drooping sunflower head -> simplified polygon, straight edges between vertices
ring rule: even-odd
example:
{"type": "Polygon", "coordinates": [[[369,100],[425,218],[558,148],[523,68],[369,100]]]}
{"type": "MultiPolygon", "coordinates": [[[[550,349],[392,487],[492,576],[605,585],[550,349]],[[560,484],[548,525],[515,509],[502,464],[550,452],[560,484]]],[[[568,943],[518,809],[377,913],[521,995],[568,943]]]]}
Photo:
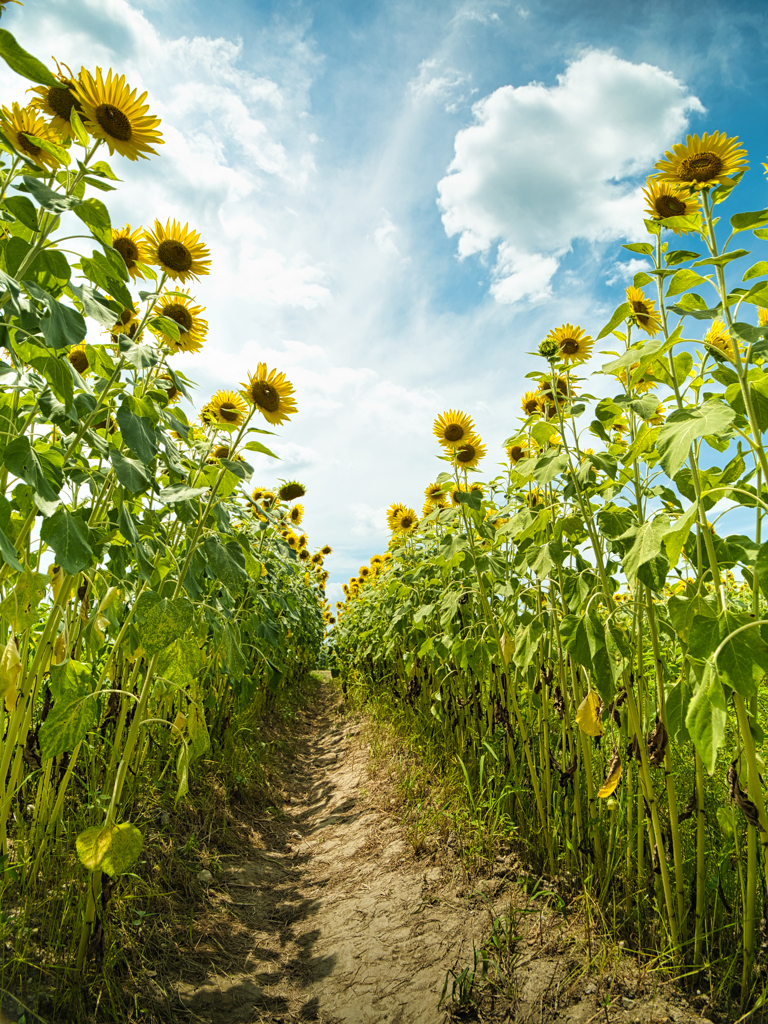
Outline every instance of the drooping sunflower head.
{"type": "Polygon", "coordinates": [[[0,110],[0,129],[8,141],[16,150],[42,170],[47,171],[54,171],[61,165],[56,156],[37,143],[41,141],[55,145],[60,145],[61,140],[56,132],[32,106],[22,107],[14,102],[10,111],[4,105],[0,110]]]}
{"type": "Polygon", "coordinates": [[[302,533],[299,538],[299,544],[300,548],[305,548],[308,544],[308,536],[304,533],[302,533]]]}
{"type": "Polygon", "coordinates": [[[326,556],[330,555],[332,552],[331,546],[326,544],[320,550],[323,555],[326,556]]]}
{"type": "Polygon", "coordinates": [[[725,132],[716,132],[712,134],[705,133],[700,139],[698,135],[687,135],[685,143],[674,144],[672,152],[665,152],[664,158],[655,164],[660,173],[660,180],[687,186],[694,192],[719,184],[725,179],[747,168],[746,151],[736,137],[729,138],[725,132]]]}
{"type": "Polygon", "coordinates": [[[656,388],[659,384],[655,379],[642,375],[636,379],[633,379],[636,371],[640,366],[639,362],[632,364],[629,368],[629,372],[625,369],[621,370],[616,376],[624,385],[639,393],[645,393],[656,388]]]}
{"type": "Polygon", "coordinates": [[[442,445],[453,448],[459,445],[473,433],[475,428],[471,417],[460,411],[452,410],[442,414],[434,421],[433,432],[442,445]]]}
{"type": "Polygon", "coordinates": [[[132,232],[130,224],[126,224],[122,229],[112,229],[112,246],[121,256],[132,279],[144,278],[144,274],[137,265],[147,263],[146,254],[144,250],[144,228],[139,228],[132,232]]]}
{"type": "Polygon", "coordinates": [[[305,561],[309,560],[311,557],[310,552],[305,548],[300,548],[299,552],[298,552],[300,560],[305,561]]]}
{"type": "Polygon", "coordinates": [[[164,140],[158,129],[160,121],[149,113],[148,105],[144,102],[147,92],[137,98],[137,90],[131,90],[123,75],[118,77],[110,68],[104,80],[101,68],[97,68],[95,79],[85,68],[81,68],[79,79],[72,85],[75,98],[81,103],[85,127],[94,138],[105,140],[111,155],[115,152],[129,159],[148,158],[148,154],[157,154],[154,145],[162,144],[164,140]]]}
{"type": "Polygon", "coordinates": [[[445,495],[442,484],[436,483],[432,483],[425,488],[424,493],[427,503],[431,503],[436,504],[444,501],[445,495]]]}
{"type": "Polygon", "coordinates": [[[474,468],[487,453],[487,449],[483,444],[480,438],[475,434],[471,434],[463,443],[453,449],[453,460],[455,465],[464,469],[474,468]]]}
{"type": "Polygon", "coordinates": [[[406,506],[400,502],[394,502],[388,509],[386,514],[387,524],[390,530],[394,530],[397,518],[400,512],[405,510],[406,506]]]}
{"type": "Polygon", "coordinates": [[[315,566],[322,566],[323,562],[323,556],[321,551],[317,551],[312,556],[312,561],[315,566]]]}
{"type": "Polygon", "coordinates": [[[288,518],[293,525],[300,525],[303,519],[304,513],[304,508],[301,504],[297,504],[291,507],[288,513],[288,518]]]}
{"type": "Polygon", "coordinates": [[[522,460],[531,457],[531,452],[528,447],[517,444],[507,446],[506,451],[509,460],[512,465],[515,465],[522,460]]]}
{"type": "Polygon", "coordinates": [[[256,406],[270,424],[279,424],[287,420],[298,411],[294,396],[294,389],[283,373],[273,370],[267,371],[267,363],[259,363],[255,374],[248,373],[248,381],[241,384],[243,395],[250,404],[256,406]]]}
{"type": "Polygon", "coordinates": [[[223,459],[230,459],[230,447],[225,445],[217,445],[211,452],[211,457],[216,460],[223,459]]]}
{"type": "Polygon", "coordinates": [[[167,401],[169,405],[179,402],[182,396],[181,392],[174,382],[172,377],[168,374],[163,374],[154,379],[153,383],[167,393],[167,401]]]}
{"type": "Polygon", "coordinates": [[[733,342],[726,326],[722,319],[718,318],[713,321],[704,338],[704,342],[710,349],[715,357],[722,360],[723,356],[732,361],[734,360],[734,351],[733,342]]]}
{"type": "Polygon", "coordinates": [[[80,117],[83,113],[83,108],[75,93],[75,86],[74,77],[67,67],[63,65],[70,74],[64,75],[60,70],[57,77],[60,83],[56,86],[39,86],[29,90],[34,94],[30,105],[51,118],[50,127],[62,140],[67,141],[73,138],[75,134],[71,124],[71,116],[73,108],[80,117]]]}
{"type": "MultiPolygon", "coordinates": [[[[664,181],[657,177],[649,177],[643,190],[647,205],[646,210],[650,219],[662,220],[674,217],[697,215],[701,212],[700,202],[696,196],[691,194],[688,188],[672,182],[664,181]]],[[[682,228],[673,226],[672,230],[676,234],[688,233],[682,228]]]]}
{"type": "Polygon", "coordinates": [[[418,525],[419,520],[414,510],[406,507],[398,515],[395,525],[395,532],[406,535],[412,533],[418,525]]]}
{"type": "Polygon", "coordinates": [[[216,419],[217,424],[228,429],[237,429],[242,425],[248,412],[247,407],[239,394],[223,388],[213,395],[208,404],[216,419]]]}
{"type": "Polygon", "coordinates": [[[660,315],[655,309],[655,301],[646,297],[641,289],[630,286],[626,290],[627,302],[633,310],[628,319],[631,323],[635,323],[650,336],[654,337],[662,328],[662,320],[660,315]]]}
{"type": "Polygon", "coordinates": [[[185,281],[207,275],[210,271],[210,252],[200,240],[199,232],[191,231],[187,223],[182,227],[180,222],[168,220],[164,227],[157,219],[153,231],[144,233],[148,262],[159,267],[171,279],[185,281]]]}
{"type": "Polygon", "coordinates": [[[212,402],[208,402],[203,405],[200,411],[199,416],[200,421],[206,426],[211,426],[217,423],[218,419],[212,405],[212,402]]]}
{"type": "Polygon", "coordinates": [[[70,365],[82,376],[86,375],[91,367],[86,352],[86,346],[84,341],[78,345],[73,347],[69,352],[67,356],[70,365]]]}
{"type": "Polygon", "coordinates": [[[287,481],[281,486],[278,493],[282,501],[289,502],[306,495],[306,490],[304,486],[297,481],[287,481]]]}
{"type": "Polygon", "coordinates": [[[195,305],[195,300],[186,290],[182,295],[178,291],[173,295],[164,295],[159,299],[155,309],[156,314],[167,318],[175,323],[179,329],[179,336],[178,340],[171,334],[165,332],[161,326],[151,326],[152,331],[161,337],[164,344],[174,353],[195,353],[200,351],[207,336],[208,322],[202,319],[201,314],[205,312],[205,307],[195,305]]]}
{"type": "Polygon", "coordinates": [[[528,417],[541,415],[544,410],[544,405],[542,396],[539,392],[533,391],[526,391],[523,395],[521,403],[521,407],[524,414],[528,417]]]}
{"type": "Polygon", "coordinates": [[[594,340],[586,334],[580,326],[573,326],[569,324],[564,324],[559,328],[553,329],[546,338],[557,345],[557,350],[561,359],[567,362],[581,362],[591,357],[594,340]]]}

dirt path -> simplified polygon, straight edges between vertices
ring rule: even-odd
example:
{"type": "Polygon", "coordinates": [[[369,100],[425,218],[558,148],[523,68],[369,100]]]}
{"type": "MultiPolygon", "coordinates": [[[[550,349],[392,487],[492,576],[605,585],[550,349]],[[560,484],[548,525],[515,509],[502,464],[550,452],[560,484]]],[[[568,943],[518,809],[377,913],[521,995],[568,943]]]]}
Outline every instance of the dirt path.
{"type": "Polygon", "coordinates": [[[330,687],[322,693],[315,710],[301,719],[296,755],[289,763],[284,782],[286,816],[256,837],[245,855],[225,860],[205,893],[206,912],[215,923],[211,940],[220,951],[194,979],[194,952],[181,980],[162,993],[173,1020],[221,1024],[273,1024],[312,1020],[327,1024],[439,1024],[451,1018],[437,1007],[447,973],[473,964],[473,942],[479,949],[493,916],[514,904],[523,909],[515,923],[520,937],[514,945],[514,990],[510,1000],[482,1001],[482,1011],[453,1019],[541,1024],[673,1024],[702,1023],[703,999],[697,1011],[620,953],[618,966],[606,955],[588,972],[587,942],[579,925],[550,910],[545,899],[532,905],[514,879],[519,871],[513,859],[501,864],[493,877],[467,887],[451,854],[440,857],[442,866],[416,858],[368,770],[369,752],[362,724],[345,718],[330,687]]]}

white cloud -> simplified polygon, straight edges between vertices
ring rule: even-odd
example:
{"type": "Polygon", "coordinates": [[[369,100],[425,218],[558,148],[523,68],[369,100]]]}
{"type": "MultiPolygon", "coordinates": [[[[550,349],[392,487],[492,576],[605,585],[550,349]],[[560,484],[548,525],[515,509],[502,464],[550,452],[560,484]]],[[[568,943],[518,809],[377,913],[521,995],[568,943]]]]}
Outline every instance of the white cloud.
{"type": "Polygon", "coordinates": [[[671,74],[649,64],[634,64],[595,50],[572,62],[551,88],[535,82],[522,87],[504,86],[474,105],[475,124],[456,134],[454,159],[438,185],[439,203],[446,234],[458,237],[459,257],[488,252],[499,242],[492,292],[500,303],[546,297],[560,260],[577,238],[595,242],[621,237],[639,222],[641,190],[629,179],[650,168],[660,152],[685,130],[688,112],[704,109],[671,74]]]}
{"type": "Polygon", "coordinates": [[[649,260],[634,258],[627,261],[618,261],[608,268],[606,275],[606,284],[610,286],[618,282],[632,281],[635,275],[640,272],[646,272],[653,268],[649,260]]]}
{"type": "Polygon", "coordinates": [[[457,94],[463,85],[468,81],[467,76],[453,68],[443,66],[443,62],[438,58],[430,58],[422,61],[419,66],[418,76],[409,83],[410,93],[415,103],[424,103],[432,101],[443,101],[456,98],[457,94]]]}

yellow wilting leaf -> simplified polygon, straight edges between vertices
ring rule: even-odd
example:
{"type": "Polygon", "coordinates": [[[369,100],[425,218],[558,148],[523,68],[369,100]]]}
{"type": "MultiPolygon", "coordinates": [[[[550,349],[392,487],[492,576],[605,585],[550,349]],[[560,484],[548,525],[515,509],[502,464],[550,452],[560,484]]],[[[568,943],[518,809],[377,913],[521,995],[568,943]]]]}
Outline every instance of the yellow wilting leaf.
{"type": "Polygon", "coordinates": [[[180,712],[178,712],[174,721],[173,726],[174,733],[183,733],[186,726],[187,721],[187,717],[180,712]]]}
{"type": "Polygon", "coordinates": [[[16,685],[21,669],[19,653],[15,638],[12,634],[0,657],[0,696],[5,696],[9,713],[16,706],[16,685]]]}
{"type": "Polygon", "coordinates": [[[602,798],[606,798],[612,795],[618,786],[622,775],[622,763],[618,751],[614,748],[612,759],[609,765],[607,775],[605,780],[598,792],[598,797],[602,798]]]}
{"type": "Polygon", "coordinates": [[[54,664],[59,664],[67,658],[68,652],[68,640],[66,624],[58,635],[54,643],[52,660],[54,664]]]}
{"type": "Polygon", "coordinates": [[[579,727],[585,734],[595,737],[602,736],[603,732],[601,721],[602,701],[596,692],[590,691],[582,701],[576,713],[576,721],[579,727]]]}
{"type": "Polygon", "coordinates": [[[501,650],[505,668],[507,670],[510,659],[514,651],[514,643],[505,630],[502,635],[501,644],[501,650]]]}

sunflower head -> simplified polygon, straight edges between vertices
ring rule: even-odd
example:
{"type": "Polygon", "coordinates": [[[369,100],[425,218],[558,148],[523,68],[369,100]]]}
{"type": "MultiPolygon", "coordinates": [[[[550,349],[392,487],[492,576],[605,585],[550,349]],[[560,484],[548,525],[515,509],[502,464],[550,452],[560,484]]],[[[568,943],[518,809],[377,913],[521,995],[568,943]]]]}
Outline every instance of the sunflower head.
{"type": "Polygon", "coordinates": [[[60,83],[56,86],[39,86],[29,90],[34,94],[30,105],[51,118],[50,127],[62,140],[68,141],[76,136],[71,124],[71,116],[74,109],[78,115],[83,115],[83,108],[75,93],[75,86],[74,77],[65,64],[68,75],[63,74],[60,67],[59,72],[56,76],[60,83]]]}
{"type": "Polygon", "coordinates": [[[238,393],[224,389],[215,393],[208,404],[216,419],[218,425],[231,430],[239,428],[243,423],[248,412],[247,407],[238,393]]]}
{"type": "Polygon", "coordinates": [[[768,326],[768,308],[758,307],[758,326],[768,326]]]}
{"type": "Polygon", "coordinates": [[[144,274],[136,264],[146,263],[146,257],[143,238],[144,232],[142,227],[132,231],[129,223],[119,229],[112,229],[112,246],[121,256],[132,279],[144,278],[144,274]]]}
{"type": "Polygon", "coordinates": [[[204,404],[200,411],[199,416],[200,421],[206,426],[211,426],[217,423],[218,421],[216,414],[213,407],[212,402],[209,402],[204,404]]]}
{"type": "Polygon", "coordinates": [[[662,328],[662,320],[660,314],[654,309],[655,301],[646,297],[641,289],[629,286],[626,290],[627,301],[633,311],[628,318],[629,322],[636,324],[649,335],[653,338],[662,328]]]}
{"type": "Polygon", "coordinates": [[[556,340],[550,335],[541,341],[538,347],[538,351],[541,356],[549,361],[553,362],[557,359],[559,352],[559,348],[556,340]]]}
{"type": "Polygon", "coordinates": [[[306,495],[306,490],[304,486],[297,481],[288,481],[281,486],[278,493],[282,501],[289,502],[306,495]]]}
{"type": "Polygon", "coordinates": [[[88,372],[90,367],[86,352],[86,346],[84,341],[78,345],[73,347],[69,352],[67,356],[70,365],[82,376],[88,372]]]}
{"type": "Polygon", "coordinates": [[[413,532],[418,525],[419,520],[414,510],[406,507],[398,514],[394,529],[396,533],[407,535],[413,532]]]}
{"type": "Polygon", "coordinates": [[[144,240],[146,244],[147,262],[157,266],[171,279],[185,281],[207,275],[210,271],[210,252],[200,240],[199,233],[190,230],[188,223],[182,227],[180,222],[168,220],[165,227],[156,219],[153,232],[144,232],[144,240]]]}
{"type": "Polygon", "coordinates": [[[717,318],[712,323],[704,338],[704,342],[708,347],[717,360],[722,362],[724,357],[732,361],[734,360],[734,350],[733,343],[726,326],[722,319],[717,318]]]}
{"type": "Polygon", "coordinates": [[[110,68],[104,80],[100,67],[96,69],[96,78],[82,67],[78,80],[72,84],[72,91],[81,105],[85,126],[93,138],[105,141],[111,154],[116,152],[129,159],[148,158],[148,154],[157,154],[154,145],[163,143],[162,134],[157,130],[161,122],[149,113],[145,92],[137,99],[136,90],[131,91],[123,76],[116,76],[110,68]]]}
{"type": "Polygon", "coordinates": [[[625,369],[621,370],[616,376],[624,385],[639,393],[644,393],[657,388],[658,382],[652,378],[647,378],[643,375],[633,381],[634,373],[640,366],[639,362],[631,365],[628,371],[625,369]]]}
{"type": "Polygon", "coordinates": [[[21,107],[14,102],[10,111],[4,105],[0,110],[0,130],[15,149],[43,171],[55,171],[60,165],[58,158],[37,143],[42,141],[54,145],[60,145],[60,137],[33,106],[21,107]]]}
{"type": "Polygon", "coordinates": [[[308,546],[308,536],[304,533],[302,533],[299,538],[299,545],[302,549],[308,546]]]}
{"type": "Polygon", "coordinates": [[[454,463],[457,467],[465,469],[474,468],[487,453],[487,449],[483,444],[480,438],[475,434],[471,434],[461,445],[457,446],[453,449],[453,459],[454,463]]]}
{"type": "Polygon", "coordinates": [[[301,548],[298,553],[300,560],[305,561],[309,560],[311,556],[309,551],[305,548],[301,548]]]}
{"type": "Polygon", "coordinates": [[[200,351],[207,336],[208,322],[202,319],[201,314],[205,313],[205,308],[195,304],[195,299],[191,297],[188,291],[162,296],[155,307],[155,313],[172,321],[179,327],[179,339],[167,333],[154,321],[150,329],[161,337],[164,344],[174,353],[195,353],[200,351]]]}
{"type": "Polygon", "coordinates": [[[648,422],[653,426],[661,426],[664,422],[666,418],[666,408],[663,403],[659,403],[656,408],[655,413],[649,418],[648,422]]]}
{"type": "Polygon", "coordinates": [[[686,186],[692,191],[698,191],[719,184],[725,179],[747,168],[746,151],[736,137],[729,138],[724,132],[705,133],[700,139],[698,135],[688,135],[685,143],[676,143],[655,166],[661,172],[659,176],[662,181],[686,186]]]}
{"type": "Polygon", "coordinates": [[[474,425],[471,418],[461,411],[452,410],[442,414],[434,421],[433,430],[434,434],[442,445],[453,448],[459,445],[474,432],[474,425]]]}
{"type": "Polygon", "coordinates": [[[290,419],[298,410],[294,397],[294,389],[283,373],[273,370],[267,371],[267,363],[259,363],[255,374],[248,373],[248,381],[241,384],[243,397],[260,411],[266,420],[272,424],[279,424],[290,419]]]}
{"type": "Polygon", "coordinates": [[[301,504],[297,504],[290,508],[288,514],[288,518],[293,525],[300,525],[303,519],[304,509],[301,504]]]}
{"type": "Polygon", "coordinates": [[[213,459],[230,459],[230,450],[229,446],[223,445],[218,445],[212,450],[211,455],[213,459]]]}
{"type": "Polygon", "coordinates": [[[332,552],[331,546],[326,544],[320,550],[323,555],[326,556],[330,555],[332,552]]]}
{"type": "Polygon", "coordinates": [[[395,502],[388,509],[386,514],[387,524],[390,530],[394,530],[396,525],[397,518],[401,511],[405,511],[406,507],[403,503],[395,502]]]}
{"type": "Polygon", "coordinates": [[[544,410],[544,405],[542,396],[539,392],[533,391],[526,391],[523,395],[521,405],[522,410],[526,417],[534,416],[538,416],[542,414],[544,410]]]}
{"type": "Polygon", "coordinates": [[[555,411],[557,405],[574,398],[578,388],[576,384],[567,377],[562,375],[555,375],[550,379],[541,380],[538,386],[539,396],[550,410],[555,411]]]}
{"type": "Polygon", "coordinates": [[[512,465],[516,465],[521,460],[531,457],[532,453],[528,448],[518,444],[507,446],[506,451],[509,460],[512,465]]]}
{"type": "Polygon", "coordinates": [[[545,340],[551,344],[556,345],[559,358],[567,362],[581,362],[591,357],[594,340],[584,332],[580,326],[573,326],[569,324],[565,324],[560,327],[552,330],[545,340]]]}
{"type": "Polygon", "coordinates": [[[443,501],[445,496],[442,484],[436,483],[432,483],[425,488],[424,493],[427,503],[439,503],[443,501]]]}
{"type": "MultiPolygon", "coordinates": [[[[691,194],[688,188],[676,183],[661,180],[655,177],[648,177],[643,193],[646,200],[646,211],[650,219],[657,220],[663,220],[674,217],[697,215],[701,212],[700,202],[696,196],[691,194]]],[[[675,234],[687,233],[682,227],[671,228],[675,234]]]]}
{"type": "Polygon", "coordinates": [[[169,374],[163,374],[155,378],[154,384],[167,393],[167,401],[169,405],[179,402],[182,396],[180,391],[169,374]]]}
{"type": "Polygon", "coordinates": [[[312,555],[312,561],[314,565],[318,566],[322,566],[323,562],[323,556],[320,550],[312,555]]]}

